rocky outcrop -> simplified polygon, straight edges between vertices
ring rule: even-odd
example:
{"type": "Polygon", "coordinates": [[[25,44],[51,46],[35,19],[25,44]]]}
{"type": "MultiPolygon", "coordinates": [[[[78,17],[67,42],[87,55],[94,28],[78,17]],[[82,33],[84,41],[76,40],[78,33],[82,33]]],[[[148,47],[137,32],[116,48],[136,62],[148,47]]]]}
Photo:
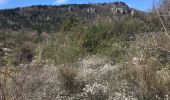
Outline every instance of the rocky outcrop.
{"type": "Polygon", "coordinates": [[[96,13],[96,9],[94,8],[88,8],[87,11],[89,13],[96,13]]]}
{"type": "Polygon", "coordinates": [[[113,3],[111,10],[112,11],[118,14],[132,14],[135,12],[131,9],[130,8],[127,4],[126,4],[122,2],[117,2],[113,3]]]}
{"type": "Polygon", "coordinates": [[[0,45],[0,67],[4,66],[8,64],[9,60],[11,57],[12,56],[14,55],[12,55],[13,53],[12,49],[8,48],[9,47],[4,47],[4,46],[1,42],[0,45]]]}
{"type": "Polygon", "coordinates": [[[4,47],[0,42],[0,56],[7,56],[11,54],[12,54],[12,50],[10,48],[6,47],[4,47]]]}

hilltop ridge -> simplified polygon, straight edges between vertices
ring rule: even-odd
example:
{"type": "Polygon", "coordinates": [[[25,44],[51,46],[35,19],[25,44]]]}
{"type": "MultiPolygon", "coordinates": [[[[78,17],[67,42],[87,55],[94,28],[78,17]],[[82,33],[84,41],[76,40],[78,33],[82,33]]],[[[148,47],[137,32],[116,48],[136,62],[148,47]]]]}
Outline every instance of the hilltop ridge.
{"type": "Polygon", "coordinates": [[[121,15],[133,15],[135,11],[126,4],[122,2],[114,2],[112,3],[92,4],[75,4],[56,6],[38,5],[34,6],[19,8],[12,9],[0,10],[0,28],[9,28],[13,30],[17,30],[21,29],[26,28],[34,30],[37,30],[37,28],[44,29],[43,31],[56,31],[60,29],[63,22],[65,20],[71,16],[78,19],[75,19],[82,22],[86,21],[84,22],[88,23],[94,21],[98,18],[102,19],[111,18],[116,15],[118,14],[121,15]]]}

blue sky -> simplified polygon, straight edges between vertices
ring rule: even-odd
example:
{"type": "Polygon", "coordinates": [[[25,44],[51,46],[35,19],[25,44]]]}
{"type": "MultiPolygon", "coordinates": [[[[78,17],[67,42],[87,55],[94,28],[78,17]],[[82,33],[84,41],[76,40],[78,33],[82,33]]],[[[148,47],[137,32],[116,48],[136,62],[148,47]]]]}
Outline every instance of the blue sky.
{"type": "Polygon", "coordinates": [[[70,4],[76,4],[91,3],[108,3],[110,2],[121,1],[126,3],[131,7],[141,10],[147,11],[147,10],[152,8],[153,0],[0,0],[0,9],[5,9],[9,8],[22,7],[34,5],[55,5],[70,4]]]}

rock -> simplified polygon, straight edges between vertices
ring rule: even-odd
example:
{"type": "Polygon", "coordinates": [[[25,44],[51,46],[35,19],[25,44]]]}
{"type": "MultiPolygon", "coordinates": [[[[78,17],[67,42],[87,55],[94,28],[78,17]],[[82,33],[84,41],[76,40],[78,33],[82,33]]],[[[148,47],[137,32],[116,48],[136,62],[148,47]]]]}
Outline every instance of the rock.
{"type": "Polygon", "coordinates": [[[12,50],[9,48],[2,48],[4,52],[8,53],[12,53],[12,50]]]}
{"type": "Polygon", "coordinates": [[[96,9],[94,8],[88,8],[87,11],[89,13],[96,13],[96,9]]]}
{"type": "MultiPolygon", "coordinates": [[[[112,11],[118,14],[131,14],[131,10],[128,5],[127,5],[123,2],[115,2],[114,1],[113,6],[111,9],[112,11]]],[[[133,13],[134,13],[134,12],[133,11],[133,13]]]]}

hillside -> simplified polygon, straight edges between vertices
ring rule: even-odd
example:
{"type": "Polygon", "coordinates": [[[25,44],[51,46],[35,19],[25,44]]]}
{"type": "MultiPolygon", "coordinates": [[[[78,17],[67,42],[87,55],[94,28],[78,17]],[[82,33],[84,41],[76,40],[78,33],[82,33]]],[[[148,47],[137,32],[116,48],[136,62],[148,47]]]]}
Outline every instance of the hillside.
{"type": "Polygon", "coordinates": [[[128,5],[123,2],[119,2],[96,4],[76,4],[56,6],[49,6],[39,5],[21,8],[0,10],[0,100],[168,100],[170,96],[170,14],[170,0],[162,0],[162,2],[158,4],[160,6],[154,6],[152,10],[147,12],[139,11],[129,7],[128,5]]]}
{"type": "Polygon", "coordinates": [[[104,19],[113,18],[111,17],[116,16],[116,9],[114,12],[113,6],[115,6],[120,10],[126,8],[125,11],[122,12],[122,14],[125,14],[130,15],[132,11],[132,9],[128,7],[129,6],[124,3],[120,2],[121,3],[115,2],[116,3],[100,4],[74,4],[70,5],[54,6],[42,6],[44,5],[35,6],[20,8],[10,9],[4,10],[0,10],[0,28],[8,28],[14,30],[18,30],[22,28],[24,29],[25,28],[35,30],[42,29],[40,30],[48,32],[51,31],[57,31],[61,28],[61,24],[65,22],[62,22],[70,17],[73,17],[75,21],[76,20],[77,20],[81,23],[90,23],[95,22],[95,20],[99,19],[103,20],[104,19]]]}

